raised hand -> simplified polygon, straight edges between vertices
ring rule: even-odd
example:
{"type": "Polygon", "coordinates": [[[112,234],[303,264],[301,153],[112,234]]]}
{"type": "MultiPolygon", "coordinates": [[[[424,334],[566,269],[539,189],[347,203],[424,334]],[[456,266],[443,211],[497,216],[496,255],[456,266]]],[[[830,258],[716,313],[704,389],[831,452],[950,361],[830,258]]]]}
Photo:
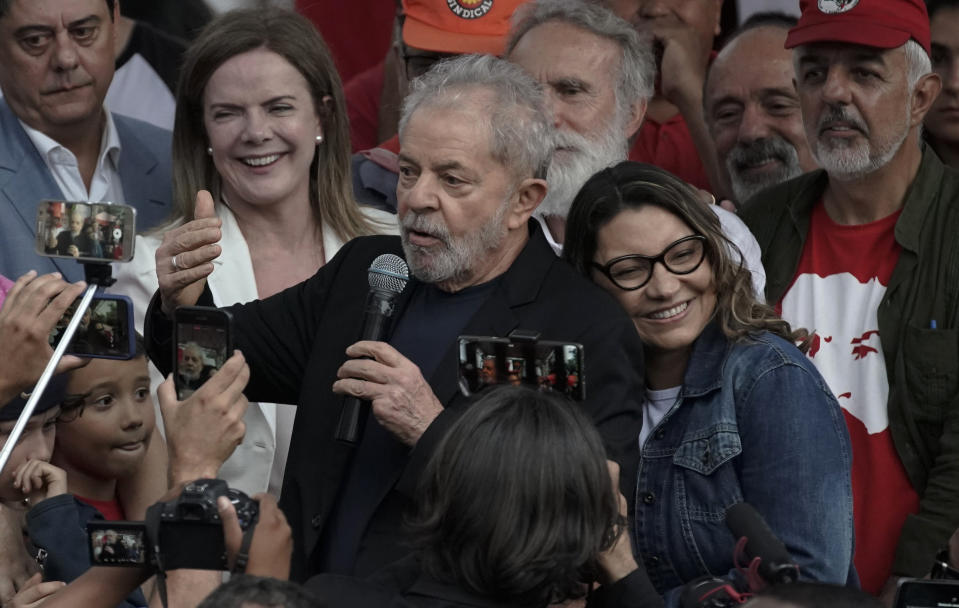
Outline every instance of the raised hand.
{"type": "MultiPolygon", "coordinates": [[[[71,284],[63,280],[58,272],[37,277],[36,271],[30,271],[18,279],[8,292],[0,312],[0,367],[0,408],[20,393],[32,389],[53,354],[53,350],[49,343],[49,335],[72,302],[83,293],[87,285],[82,282],[71,284]]],[[[84,366],[89,361],[73,356],[64,356],[57,369],[57,373],[84,366]]]]}
{"type": "Polygon", "coordinates": [[[217,244],[221,238],[221,220],[216,216],[214,202],[209,192],[202,190],[197,193],[193,220],[164,233],[162,242],[155,255],[156,270],[161,294],[163,310],[170,318],[177,307],[195,305],[203,290],[206,278],[214,271],[213,261],[221,254],[221,247],[217,244]]]}
{"type": "Polygon", "coordinates": [[[24,463],[14,471],[14,486],[28,497],[28,503],[31,507],[42,501],[52,497],[67,493],[67,476],[64,470],[45,461],[32,459],[24,463]]]}
{"type": "Polygon", "coordinates": [[[245,431],[244,417],[248,404],[243,392],[249,379],[249,368],[240,352],[235,351],[218,372],[209,379],[189,397],[182,402],[177,400],[172,374],[161,384],[157,393],[164,423],[169,454],[171,485],[203,478],[215,478],[220,467],[242,441],[245,431]]]}

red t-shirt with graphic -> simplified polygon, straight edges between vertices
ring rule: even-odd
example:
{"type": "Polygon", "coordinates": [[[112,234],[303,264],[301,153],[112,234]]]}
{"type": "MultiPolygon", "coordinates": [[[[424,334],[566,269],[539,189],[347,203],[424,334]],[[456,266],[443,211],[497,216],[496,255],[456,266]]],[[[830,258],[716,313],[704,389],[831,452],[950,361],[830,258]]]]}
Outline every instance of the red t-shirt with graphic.
{"type": "Polygon", "coordinates": [[[878,593],[889,576],[901,529],[907,515],[918,511],[919,499],[896,452],[888,427],[888,382],[878,329],[877,310],[901,251],[893,235],[899,212],[877,221],[861,225],[839,225],[829,218],[821,201],[812,210],[808,235],[793,282],[778,305],[783,317],[795,328],[804,327],[814,335],[808,355],[829,385],[843,409],[853,448],[853,488],[855,531],[855,563],[863,588],[872,593],[878,593]]]}

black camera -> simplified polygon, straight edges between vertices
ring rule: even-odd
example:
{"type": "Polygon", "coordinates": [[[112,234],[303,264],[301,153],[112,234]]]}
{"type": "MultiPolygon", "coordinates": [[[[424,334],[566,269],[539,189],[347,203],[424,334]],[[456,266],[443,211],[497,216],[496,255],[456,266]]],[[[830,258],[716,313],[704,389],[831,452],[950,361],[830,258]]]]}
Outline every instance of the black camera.
{"type": "Polygon", "coordinates": [[[232,503],[236,511],[241,529],[245,532],[255,527],[260,505],[241,491],[229,488],[225,481],[217,479],[201,479],[187,484],[177,499],[166,502],[159,502],[148,508],[145,522],[116,522],[92,521],[87,524],[91,564],[107,566],[149,566],[166,570],[183,569],[224,570],[228,568],[221,520],[218,513],[217,498],[225,495],[232,503]]]}

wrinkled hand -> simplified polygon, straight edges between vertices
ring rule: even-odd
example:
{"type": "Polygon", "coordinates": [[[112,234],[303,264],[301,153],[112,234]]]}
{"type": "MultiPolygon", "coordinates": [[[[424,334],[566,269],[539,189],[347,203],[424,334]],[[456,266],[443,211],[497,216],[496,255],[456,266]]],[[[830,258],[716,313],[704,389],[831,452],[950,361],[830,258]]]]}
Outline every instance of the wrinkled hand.
{"type": "MultiPolygon", "coordinates": [[[[0,368],[0,408],[21,392],[31,390],[54,353],[49,343],[49,335],[68,308],[85,290],[86,284],[82,282],[71,284],[63,280],[58,272],[37,277],[36,271],[30,271],[18,279],[8,292],[0,312],[0,360],[3,364],[0,368]]],[[[58,373],[86,365],[88,360],[69,355],[63,357],[57,368],[58,373]]]]}
{"type": "Polygon", "coordinates": [[[206,278],[214,269],[212,261],[220,255],[221,247],[217,244],[221,237],[221,221],[215,214],[214,202],[209,192],[201,189],[196,196],[194,220],[167,231],[163,236],[162,242],[155,255],[155,262],[164,313],[171,318],[176,307],[195,305],[203,291],[206,278]],[[176,256],[176,266],[172,263],[176,256]]]}
{"type": "Polygon", "coordinates": [[[64,587],[66,583],[58,581],[42,582],[42,577],[41,573],[37,573],[28,579],[18,593],[7,601],[3,603],[4,608],[36,608],[42,605],[43,601],[48,597],[64,587]]]}
{"type": "MultiPolygon", "coordinates": [[[[259,514],[249,549],[248,559],[245,574],[268,577],[284,580],[288,579],[293,545],[291,528],[272,495],[261,493],[251,497],[259,502],[259,514]]],[[[232,569],[241,546],[243,533],[240,527],[235,510],[228,498],[220,496],[217,504],[224,531],[224,539],[230,569],[232,569]]]]}
{"type": "Polygon", "coordinates": [[[67,250],[68,254],[69,255],[73,257],[79,257],[80,252],[79,251],[78,247],[76,245],[70,244],[72,245],[69,245],[67,250]]]}
{"type": "Polygon", "coordinates": [[[32,507],[43,500],[67,493],[67,476],[64,470],[47,462],[40,460],[31,459],[25,462],[14,471],[14,487],[18,488],[22,493],[28,497],[28,504],[32,507]]]}
{"type": "Polygon", "coordinates": [[[347,348],[346,355],[355,358],[345,362],[337,372],[338,379],[333,385],[333,392],[357,397],[371,402],[373,414],[381,425],[407,446],[413,446],[437,416],[442,412],[443,408],[417,366],[391,346],[383,342],[360,341],[347,348]],[[365,360],[358,357],[370,357],[365,360]]]}
{"type": "Polygon", "coordinates": [[[659,68],[660,80],[660,92],[666,100],[682,109],[695,107],[697,111],[702,112],[702,95],[708,60],[708,49],[703,48],[703,42],[695,30],[675,19],[656,19],[641,24],[639,29],[649,33],[662,48],[663,53],[659,68]]]}
{"type": "MultiPolygon", "coordinates": [[[[628,528],[624,525],[612,546],[597,558],[603,571],[604,579],[603,584],[612,584],[622,579],[639,567],[633,555],[631,543],[627,532],[628,528]]],[[[623,518],[627,518],[627,503],[619,488],[620,467],[617,463],[607,460],[607,465],[613,490],[617,495],[619,507],[619,513],[623,518]]]]}
{"type": "Polygon", "coordinates": [[[248,404],[243,392],[249,379],[249,368],[240,352],[235,351],[222,368],[189,397],[182,402],[177,401],[172,374],[158,387],[158,395],[162,417],[164,422],[169,453],[170,481],[172,485],[201,478],[216,478],[219,468],[241,442],[245,433],[244,417],[248,404]]]}

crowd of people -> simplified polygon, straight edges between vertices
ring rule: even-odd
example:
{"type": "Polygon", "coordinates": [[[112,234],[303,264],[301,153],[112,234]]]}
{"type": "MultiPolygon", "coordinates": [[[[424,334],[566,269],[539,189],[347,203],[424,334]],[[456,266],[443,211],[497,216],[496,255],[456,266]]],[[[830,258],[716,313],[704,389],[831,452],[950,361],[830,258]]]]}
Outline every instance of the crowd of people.
{"type": "Polygon", "coordinates": [[[707,596],[758,606],[891,606],[903,579],[959,577],[959,239],[959,75],[959,0],[797,0],[797,14],[757,13],[729,33],[720,28],[723,0],[408,0],[388,4],[393,36],[382,62],[344,82],[316,24],[291,8],[261,7],[201,15],[206,26],[173,31],[121,13],[121,0],[0,0],[0,414],[0,449],[19,434],[0,473],[0,607],[119,606],[692,606],[707,596]],[[87,280],[132,300],[134,328],[114,327],[87,310],[79,336],[137,336],[129,359],[63,356],[42,395],[33,395],[87,280]],[[476,391],[464,390],[461,335],[548,341],[581,356],[564,382],[522,381],[523,364],[486,353],[472,364],[476,391]],[[728,510],[741,502],[753,506],[782,545],[800,582],[778,584],[725,525],[728,510]],[[408,269],[381,335],[368,340],[370,263],[385,255],[403,259],[408,269]],[[256,518],[233,493],[169,512],[213,526],[172,541],[157,510],[191,495],[200,479],[219,479],[256,500],[256,518]],[[216,306],[229,314],[231,352],[174,334],[177,309],[216,306]],[[222,538],[226,584],[220,570],[165,569],[211,538],[222,538]],[[135,243],[105,209],[118,202],[136,208],[135,243]],[[336,439],[352,400],[363,402],[356,442],[336,439]],[[139,534],[109,524],[145,520],[139,534]]]}

